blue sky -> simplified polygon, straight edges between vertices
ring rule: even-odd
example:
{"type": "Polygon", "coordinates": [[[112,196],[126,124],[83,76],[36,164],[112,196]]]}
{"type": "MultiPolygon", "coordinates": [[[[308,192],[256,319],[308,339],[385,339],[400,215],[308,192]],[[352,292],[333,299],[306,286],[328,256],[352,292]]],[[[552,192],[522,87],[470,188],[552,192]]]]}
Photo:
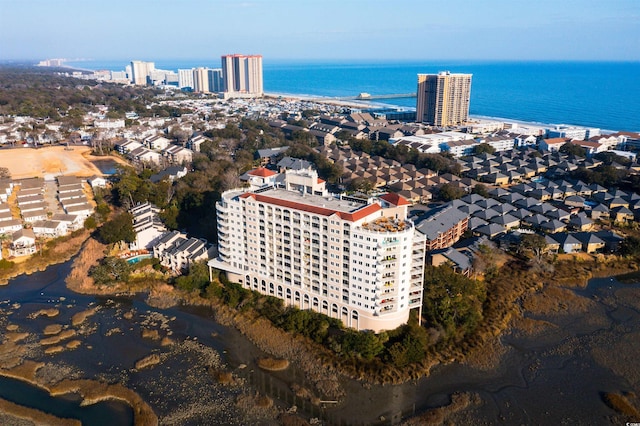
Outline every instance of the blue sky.
{"type": "Polygon", "coordinates": [[[640,60],[640,0],[283,0],[0,0],[0,60],[44,59],[57,57],[70,58],[143,60],[214,58],[227,53],[261,54],[270,59],[296,59],[427,60],[431,59],[508,60],[640,60]]]}

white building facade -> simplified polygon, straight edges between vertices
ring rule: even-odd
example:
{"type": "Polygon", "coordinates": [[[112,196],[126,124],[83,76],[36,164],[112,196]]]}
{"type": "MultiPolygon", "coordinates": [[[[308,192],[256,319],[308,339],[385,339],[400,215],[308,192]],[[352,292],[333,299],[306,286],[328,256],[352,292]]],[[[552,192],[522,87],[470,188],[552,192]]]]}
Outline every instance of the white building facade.
{"type": "MultiPolygon", "coordinates": [[[[243,287],[282,299],[288,305],[316,311],[341,320],[346,326],[361,330],[369,329],[376,332],[393,329],[407,322],[411,308],[421,309],[422,302],[425,238],[407,218],[407,201],[391,193],[376,199],[363,200],[327,193],[323,186],[319,192],[316,175],[305,171],[295,177],[299,183],[307,172],[309,181],[306,185],[296,185],[297,190],[286,190],[287,185],[265,187],[252,191],[241,189],[224,192],[217,206],[219,256],[208,263],[210,267],[225,271],[229,280],[241,283],[243,287]]],[[[287,172],[286,180],[294,175],[287,172]]]]}

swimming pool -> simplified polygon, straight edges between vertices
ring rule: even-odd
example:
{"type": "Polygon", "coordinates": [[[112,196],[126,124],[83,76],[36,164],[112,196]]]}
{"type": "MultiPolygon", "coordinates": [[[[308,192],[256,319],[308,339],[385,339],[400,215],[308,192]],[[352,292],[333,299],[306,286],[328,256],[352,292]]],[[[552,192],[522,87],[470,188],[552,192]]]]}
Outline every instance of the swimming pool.
{"type": "Polygon", "coordinates": [[[143,255],[138,255],[130,258],[125,261],[130,264],[134,264],[139,262],[144,259],[147,259],[153,257],[151,254],[141,254],[143,255]]]}

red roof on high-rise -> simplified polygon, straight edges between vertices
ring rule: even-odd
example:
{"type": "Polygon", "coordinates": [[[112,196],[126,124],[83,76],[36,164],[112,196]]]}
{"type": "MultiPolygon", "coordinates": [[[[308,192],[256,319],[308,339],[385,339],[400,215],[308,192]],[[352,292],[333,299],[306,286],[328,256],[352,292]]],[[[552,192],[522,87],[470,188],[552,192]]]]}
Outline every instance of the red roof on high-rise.
{"type": "Polygon", "coordinates": [[[401,196],[397,194],[393,193],[388,193],[378,198],[396,206],[409,205],[411,204],[408,200],[401,196]]]}
{"type": "Polygon", "coordinates": [[[271,170],[261,167],[259,168],[255,169],[248,172],[249,175],[263,177],[269,177],[277,174],[277,173],[271,170]]]}
{"type": "Polygon", "coordinates": [[[322,207],[271,197],[262,194],[250,193],[245,193],[240,196],[240,198],[253,198],[257,201],[288,208],[326,216],[338,215],[341,219],[351,221],[356,221],[365,217],[382,209],[382,207],[377,203],[370,204],[352,212],[344,212],[322,207]]]}

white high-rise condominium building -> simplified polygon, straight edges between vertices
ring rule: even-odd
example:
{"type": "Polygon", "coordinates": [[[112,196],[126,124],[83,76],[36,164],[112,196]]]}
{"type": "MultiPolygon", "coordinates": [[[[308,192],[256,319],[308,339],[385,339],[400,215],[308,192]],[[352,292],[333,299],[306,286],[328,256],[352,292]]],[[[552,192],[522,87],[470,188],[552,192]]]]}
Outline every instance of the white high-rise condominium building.
{"type": "Polygon", "coordinates": [[[194,89],[193,73],[193,69],[178,69],[178,86],[180,89],[187,88],[194,89]]]}
{"type": "Polygon", "coordinates": [[[222,65],[222,74],[224,85],[225,97],[238,96],[262,96],[264,93],[263,86],[262,55],[248,55],[234,54],[232,55],[225,55],[221,57],[222,65]]]}
{"type": "MultiPolygon", "coordinates": [[[[286,171],[283,179],[273,180],[279,184],[253,190],[241,189],[226,191],[216,206],[219,242],[219,257],[209,262],[209,267],[225,271],[229,280],[241,283],[243,287],[282,299],[288,305],[316,311],[341,320],[346,326],[361,330],[369,329],[376,332],[393,329],[407,322],[411,308],[418,308],[421,315],[425,250],[425,238],[407,217],[408,202],[400,196],[389,194],[376,198],[360,199],[328,193],[315,171],[286,171]]],[[[262,168],[263,173],[274,173],[262,168]]]]}
{"type": "Polygon", "coordinates": [[[155,69],[155,65],[153,62],[135,61],[131,61],[131,82],[136,85],[148,85],[148,78],[155,69]]]}
{"type": "Polygon", "coordinates": [[[416,114],[416,121],[441,127],[451,126],[465,123],[468,119],[471,83],[472,74],[457,74],[446,71],[435,74],[418,74],[416,114]]]}

